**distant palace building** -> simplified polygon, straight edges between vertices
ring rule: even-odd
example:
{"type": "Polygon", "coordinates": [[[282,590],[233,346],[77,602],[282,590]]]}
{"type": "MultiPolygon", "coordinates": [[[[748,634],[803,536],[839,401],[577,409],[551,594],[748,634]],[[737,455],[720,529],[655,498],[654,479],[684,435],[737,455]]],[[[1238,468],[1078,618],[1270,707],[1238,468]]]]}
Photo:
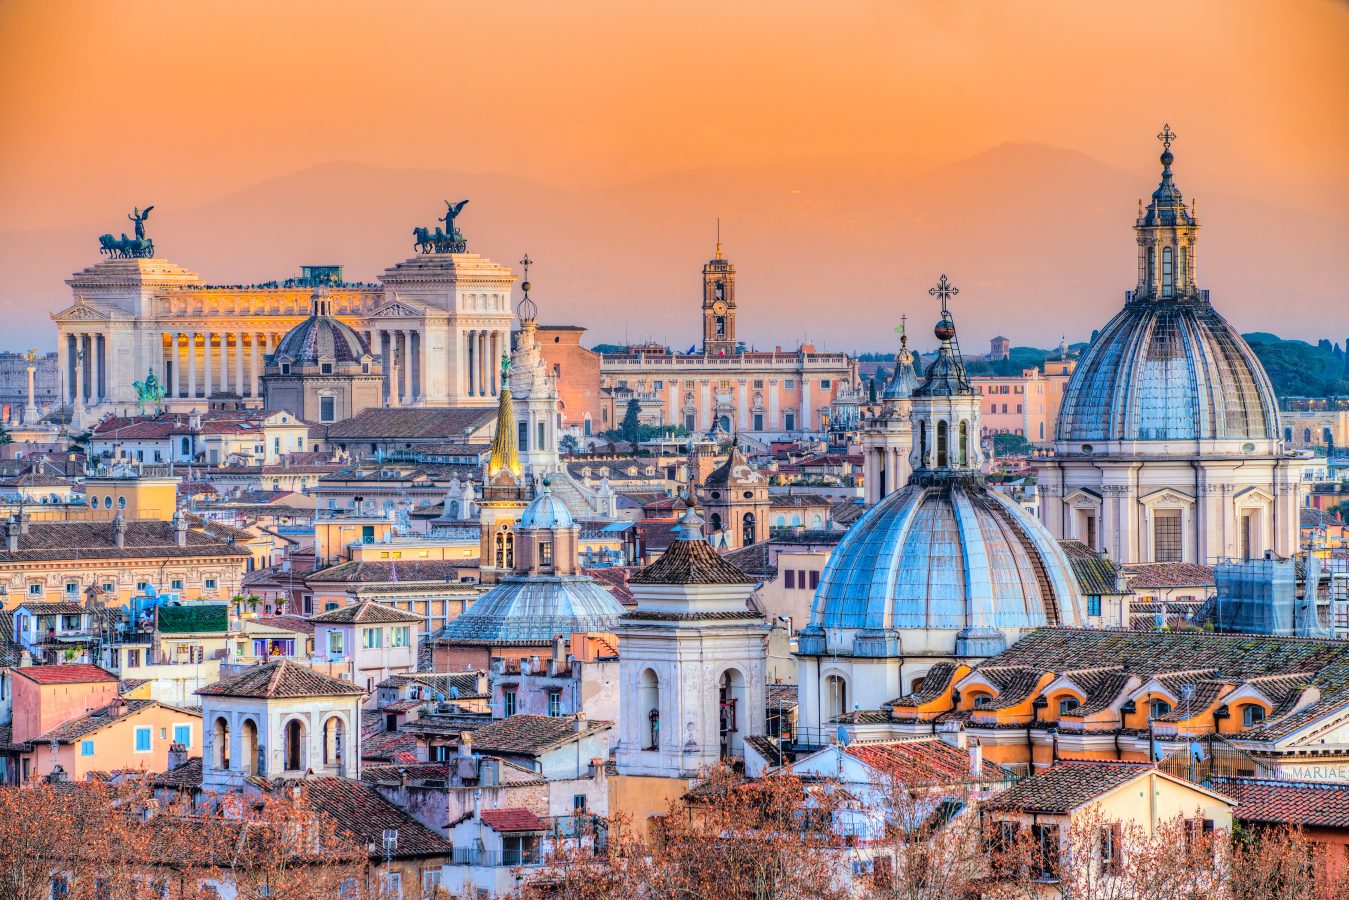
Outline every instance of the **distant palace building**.
{"type": "Polygon", "coordinates": [[[203,409],[211,398],[261,400],[261,377],[282,336],[310,317],[314,288],[323,287],[332,316],[359,332],[383,369],[382,401],[405,406],[493,406],[500,386],[500,357],[510,349],[512,270],[468,251],[462,235],[452,225],[455,208],[449,218],[452,236],[427,237],[416,245],[420,253],[385,270],[379,283],[354,283],[344,280],[340,266],[305,266],[299,278],[249,285],[207,285],[196,273],[158,256],[138,221],[138,240],[102,241],[109,258],[68,278],[75,303],[51,316],[57,325],[61,399],[86,414],[135,408],[137,395],[133,384],[152,372],[165,387],[165,405],[172,410],[203,409]]]}
{"type": "MultiPolygon", "coordinates": [[[[736,336],[735,268],[724,258],[718,241],[716,256],[703,267],[703,292],[700,310],[703,339],[701,349],[679,354],[662,347],[630,347],[620,353],[604,354],[600,363],[601,387],[610,391],[629,390],[641,405],[644,419],[653,418],[656,424],[683,426],[691,432],[707,432],[719,425],[726,433],[750,433],[763,438],[821,430],[828,425],[829,408],[840,393],[853,390],[858,380],[857,361],[844,353],[817,352],[813,345],[805,342],[795,350],[749,351],[736,336]]],[[[619,406],[613,416],[620,421],[625,411],[619,406]]],[[[596,429],[616,427],[617,422],[596,429]]]]}

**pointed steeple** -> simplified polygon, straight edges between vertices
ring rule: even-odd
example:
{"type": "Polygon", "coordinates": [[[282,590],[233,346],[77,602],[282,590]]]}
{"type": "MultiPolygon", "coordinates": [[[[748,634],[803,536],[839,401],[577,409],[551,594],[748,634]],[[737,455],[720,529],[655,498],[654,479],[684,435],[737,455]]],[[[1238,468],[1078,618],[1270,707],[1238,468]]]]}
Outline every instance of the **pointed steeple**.
{"type": "Polygon", "coordinates": [[[1160,159],[1163,168],[1160,182],[1145,209],[1141,209],[1135,225],[1138,245],[1138,283],[1128,300],[1135,302],[1166,300],[1205,299],[1206,293],[1197,289],[1195,256],[1198,225],[1192,206],[1187,206],[1173,176],[1172,167],[1175,158],[1170,145],[1176,137],[1167,124],[1157,136],[1164,146],[1160,159]]]}
{"type": "Polygon", "coordinates": [[[513,411],[509,382],[510,358],[503,353],[502,362],[502,374],[495,434],[491,447],[487,470],[489,482],[502,472],[508,472],[517,479],[523,476],[523,469],[518,452],[515,417],[513,411]]]}

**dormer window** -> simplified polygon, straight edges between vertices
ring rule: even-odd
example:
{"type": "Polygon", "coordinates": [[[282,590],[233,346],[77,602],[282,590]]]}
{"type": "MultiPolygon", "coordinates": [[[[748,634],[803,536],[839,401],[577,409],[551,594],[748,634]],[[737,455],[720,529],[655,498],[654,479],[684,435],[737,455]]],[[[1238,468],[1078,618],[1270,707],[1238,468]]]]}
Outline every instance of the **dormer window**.
{"type": "Polygon", "coordinates": [[[1244,727],[1253,727],[1263,722],[1266,716],[1266,712],[1261,706],[1250,704],[1242,707],[1242,723],[1244,727]]]}
{"type": "Polygon", "coordinates": [[[286,362],[282,362],[280,365],[280,373],[283,375],[289,375],[291,372],[291,368],[290,363],[286,362]]]}
{"type": "Polygon", "coordinates": [[[1151,719],[1158,719],[1170,713],[1172,710],[1171,704],[1165,700],[1161,699],[1152,699],[1149,706],[1150,714],[1151,719]]]}
{"type": "Polygon", "coordinates": [[[329,362],[322,362],[320,365],[320,370],[321,374],[333,374],[333,363],[329,362]]]}

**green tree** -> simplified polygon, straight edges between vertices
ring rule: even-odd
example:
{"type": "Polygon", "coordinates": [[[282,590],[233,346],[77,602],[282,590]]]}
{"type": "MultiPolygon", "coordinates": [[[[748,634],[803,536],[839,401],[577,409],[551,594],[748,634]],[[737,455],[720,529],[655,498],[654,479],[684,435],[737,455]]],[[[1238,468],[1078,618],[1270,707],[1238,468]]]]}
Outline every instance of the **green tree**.
{"type": "Polygon", "coordinates": [[[641,439],[640,407],[636,398],[631,398],[628,402],[625,413],[619,428],[622,440],[635,444],[641,439]]]}
{"type": "Polygon", "coordinates": [[[559,448],[563,454],[575,454],[579,452],[580,448],[577,440],[573,434],[565,434],[559,442],[559,448]]]}
{"type": "Polygon", "coordinates": [[[1030,445],[1025,436],[1008,433],[994,435],[992,441],[995,453],[1002,456],[1013,455],[1027,455],[1030,451],[1030,445]]]}

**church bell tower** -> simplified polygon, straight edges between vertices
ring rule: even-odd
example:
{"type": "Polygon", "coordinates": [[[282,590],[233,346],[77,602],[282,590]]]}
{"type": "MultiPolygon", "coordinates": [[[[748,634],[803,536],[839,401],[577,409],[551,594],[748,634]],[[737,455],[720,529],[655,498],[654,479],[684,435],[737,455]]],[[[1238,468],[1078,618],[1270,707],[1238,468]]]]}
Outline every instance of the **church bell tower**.
{"type": "Polygon", "coordinates": [[[723,256],[718,224],[718,237],[715,256],[703,266],[703,354],[717,356],[728,356],[734,354],[737,342],[735,336],[735,268],[723,256]]]}

